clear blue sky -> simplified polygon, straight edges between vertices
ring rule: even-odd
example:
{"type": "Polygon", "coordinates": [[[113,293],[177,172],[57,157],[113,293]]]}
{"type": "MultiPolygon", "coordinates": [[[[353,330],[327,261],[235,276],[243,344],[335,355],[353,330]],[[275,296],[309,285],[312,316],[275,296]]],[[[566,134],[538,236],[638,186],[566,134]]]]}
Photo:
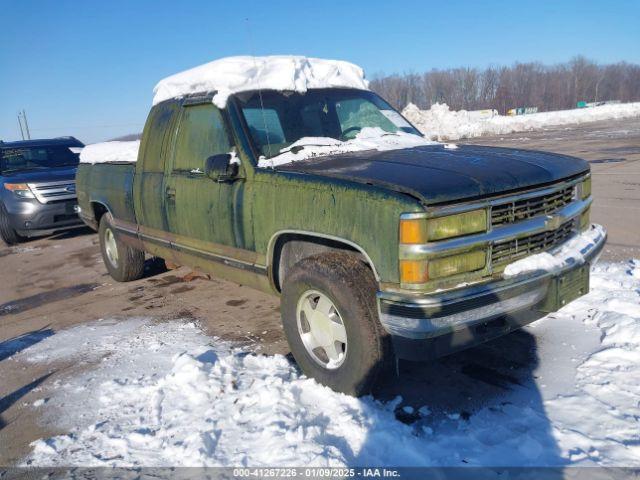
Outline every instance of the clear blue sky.
{"type": "Polygon", "coordinates": [[[160,78],[222,56],[242,54],[297,54],[350,60],[364,67],[368,75],[462,66],[480,66],[537,60],[547,63],[563,62],[580,53],[600,63],[626,61],[640,64],[640,1],[537,0],[533,1],[392,1],[388,0],[348,1],[188,1],[132,0],[68,1],[2,0],[2,26],[0,32],[0,139],[18,139],[16,112],[25,108],[34,138],[70,134],[90,143],[141,130],[152,99],[152,89],[160,78]]]}

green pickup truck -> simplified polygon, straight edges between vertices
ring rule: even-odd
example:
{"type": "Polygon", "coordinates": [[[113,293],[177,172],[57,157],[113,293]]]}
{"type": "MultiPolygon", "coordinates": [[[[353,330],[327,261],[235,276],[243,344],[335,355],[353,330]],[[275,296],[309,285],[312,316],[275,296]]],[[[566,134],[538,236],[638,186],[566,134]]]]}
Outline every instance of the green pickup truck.
{"type": "Polygon", "coordinates": [[[304,373],[338,391],[358,395],[367,393],[385,373],[393,370],[397,358],[425,361],[510,332],[589,292],[589,265],[597,259],[607,237],[603,227],[590,224],[591,182],[588,163],[576,158],[541,152],[474,146],[441,145],[426,141],[414,127],[379,96],[365,89],[329,86],[298,91],[259,89],[231,93],[220,106],[215,91],[191,91],[157,102],[150,111],[143,133],[136,162],[81,163],[76,177],[81,219],[98,231],[105,267],[116,281],[131,281],[143,277],[144,252],[280,296],[283,327],[294,357],[304,373]]]}

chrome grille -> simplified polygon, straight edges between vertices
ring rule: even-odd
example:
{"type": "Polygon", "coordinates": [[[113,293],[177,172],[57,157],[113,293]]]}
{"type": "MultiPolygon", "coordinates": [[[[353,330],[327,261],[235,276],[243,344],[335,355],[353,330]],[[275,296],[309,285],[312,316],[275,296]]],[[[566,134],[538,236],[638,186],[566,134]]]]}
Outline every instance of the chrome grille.
{"type": "Polygon", "coordinates": [[[39,202],[44,204],[59,201],[64,201],[74,199],[76,198],[76,190],[75,181],[71,180],[64,180],[66,181],[39,183],[33,183],[27,184],[39,202]]]}
{"type": "Polygon", "coordinates": [[[566,241],[574,232],[576,228],[576,220],[573,219],[561,225],[558,229],[548,232],[544,232],[500,243],[494,244],[492,248],[492,266],[499,265],[517,260],[526,256],[548,250],[566,241]]]}
{"type": "Polygon", "coordinates": [[[493,226],[498,226],[512,223],[532,218],[537,216],[546,215],[553,213],[569,204],[574,199],[574,185],[546,195],[513,201],[505,204],[494,205],[491,210],[491,221],[493,226]]]}

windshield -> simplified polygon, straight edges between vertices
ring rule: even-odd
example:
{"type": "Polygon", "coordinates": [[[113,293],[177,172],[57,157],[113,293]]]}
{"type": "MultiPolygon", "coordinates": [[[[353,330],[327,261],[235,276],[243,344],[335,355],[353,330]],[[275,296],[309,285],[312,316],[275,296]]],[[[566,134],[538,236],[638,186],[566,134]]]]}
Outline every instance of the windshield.
{"type": "MultiPolygon", "coordinates": [[[[261,95],[257,92],[250,92],[236,96],[254,145],[260,156],[270,158],[284,152],[293,144],[304,138],[309,140],[305,145],[326,145],[330,139],[334,139],[339,143],[355,139],[363,129],[373,129],[392,134],[399,132],[420,135],[402,116],[376,94],[366,91],[346,89],[319,89],[309,91],[303,94],[289,92],[263,91],[261,95]]],[[[292,148],[301,148],[298,144],[292,148]]]]}
{"type": "Polygon", "coordinates": [[[79,154],[72,151],[69,147],[63,146],[42,146],[40,147],[30,147],[8,148],[0,149],[0,172],[4,174],[10,172],[47,169],[52,168],[77,166],[79,162],[79,154]]]}

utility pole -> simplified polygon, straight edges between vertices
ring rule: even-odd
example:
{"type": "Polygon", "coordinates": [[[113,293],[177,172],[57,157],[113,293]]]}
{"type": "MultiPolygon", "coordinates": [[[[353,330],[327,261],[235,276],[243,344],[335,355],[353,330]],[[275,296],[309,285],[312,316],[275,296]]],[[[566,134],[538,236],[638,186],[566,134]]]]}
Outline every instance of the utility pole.
{"type": "Polygon", "coordinates": [[[31,139],[28,123],[26,113],[24,109],[22,111],[18,113],[18,120],[23,140],[25,139],[25,131],[26,133],[26,139],[29,140],[31,139]],[[24,125],[24,130],[23,127],[23,123],[24,125]]]}
{"type": "Polygon", "coordinates": [[[25,140],[24,132],[23,129],[20,114],[19,112],[18,115],[17,115],[19,127],[22,139],[23,140],[25,140]]]}
{"type": "Polygon", "coordinates": [[[24,109],[23,109],[22,113],[24,121],[27,138],[29,140],[31,140],[31,138],[28,123],[26,113],[24,109]]]}

